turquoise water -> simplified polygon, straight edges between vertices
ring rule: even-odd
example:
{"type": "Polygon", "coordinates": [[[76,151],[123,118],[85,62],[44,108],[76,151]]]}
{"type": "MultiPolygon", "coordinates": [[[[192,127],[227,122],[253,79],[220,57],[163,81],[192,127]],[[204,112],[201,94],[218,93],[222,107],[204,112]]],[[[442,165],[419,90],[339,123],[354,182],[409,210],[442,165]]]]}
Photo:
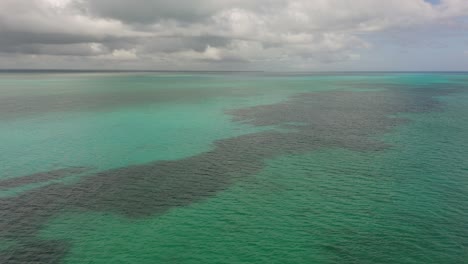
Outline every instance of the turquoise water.
{"type": "Polygon", "coordinates": [[[468,74],[430,73],[306,74],[239,73],[52,73],[2,73],[0,79],[0,262],[5,263],[412,263],[466,263],[468,254],[468,74]]]}

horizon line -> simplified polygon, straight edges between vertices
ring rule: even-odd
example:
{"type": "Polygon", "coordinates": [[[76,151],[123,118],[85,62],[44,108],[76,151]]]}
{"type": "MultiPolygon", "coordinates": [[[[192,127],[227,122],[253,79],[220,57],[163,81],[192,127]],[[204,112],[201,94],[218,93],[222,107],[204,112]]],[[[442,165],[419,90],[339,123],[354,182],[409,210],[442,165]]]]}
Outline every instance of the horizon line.
{"type": "Polygon", "coordinates": [[[468,70],[362,70],[322,71],[284,71],[262,70],[161,70],[139,69],[53,69],[55,68],[47,69],[37,69],[33,68],[29,69],[14,68],[8,69],[0,69],[0,73],[11,72],[15,72],[19,73],[24,72],[54,72],[61,73],[59,72],[68,73],[100,73],[98,72],[107,73],[123,73],[127,72],[132,73],[132,72],[139,73],[150,72],[159,73],[157,72],[166,73],[181,73],[185,72],[200,73],[468,73],[468,70]]]}

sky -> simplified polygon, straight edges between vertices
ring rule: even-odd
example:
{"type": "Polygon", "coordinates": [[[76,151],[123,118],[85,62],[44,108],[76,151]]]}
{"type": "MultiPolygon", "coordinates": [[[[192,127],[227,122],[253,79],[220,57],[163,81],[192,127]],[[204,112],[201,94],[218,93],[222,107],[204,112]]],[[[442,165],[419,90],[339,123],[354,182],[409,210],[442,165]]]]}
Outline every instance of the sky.
{"type": "Polygon", "coordinates": [[[281,71],[468,71],[468,0],[197,0],[0,0],[0,69],[93,69],[146,70],[246,70],[281,71]]]}

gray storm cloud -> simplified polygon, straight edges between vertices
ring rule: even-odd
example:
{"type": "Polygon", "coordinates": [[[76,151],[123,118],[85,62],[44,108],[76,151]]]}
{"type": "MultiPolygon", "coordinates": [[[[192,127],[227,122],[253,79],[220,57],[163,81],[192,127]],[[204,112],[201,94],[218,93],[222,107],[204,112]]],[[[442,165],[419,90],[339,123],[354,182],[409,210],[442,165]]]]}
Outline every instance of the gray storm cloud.
{"type": "Polygon", "coordinates": [[[107,61],[120,61],[121,67],[140,68],[166,68],[229,67],[261,67],[265,65],[277,65],[281,67],[291,65],[311,65],[359,59],[361,51],[372,48],[374,44],[365,37],[392,30],[426,27],[433,25],[451,25],[468,14],[468,1],[458,0],[442,0],[437,6],[421,0],[397,0],[391,1],[357,0],[353,1],[339,0],[276,0],[272,1],[220,0],[165,1],[155,0],[1,0],[0,8],[0,67],[13,67],[25,64],[41,66],[44,61],[53,62],[55,66],[70,65],[70,61],[81,67],[105,67],[107,61]]]}

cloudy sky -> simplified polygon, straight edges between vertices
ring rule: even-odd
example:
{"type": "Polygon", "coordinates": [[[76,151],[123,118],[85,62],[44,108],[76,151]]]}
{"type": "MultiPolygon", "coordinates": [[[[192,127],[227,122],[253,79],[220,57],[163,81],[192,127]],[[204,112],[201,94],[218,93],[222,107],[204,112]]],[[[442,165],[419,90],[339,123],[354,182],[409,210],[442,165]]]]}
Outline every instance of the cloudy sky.
{"type": "Polygon", "coordinates": [[[197,0],[0,0],[0,68],[138,69],[167,70],[272,70],[276,71],[405,70],[468,70],[468,0],[197,0]]]}

